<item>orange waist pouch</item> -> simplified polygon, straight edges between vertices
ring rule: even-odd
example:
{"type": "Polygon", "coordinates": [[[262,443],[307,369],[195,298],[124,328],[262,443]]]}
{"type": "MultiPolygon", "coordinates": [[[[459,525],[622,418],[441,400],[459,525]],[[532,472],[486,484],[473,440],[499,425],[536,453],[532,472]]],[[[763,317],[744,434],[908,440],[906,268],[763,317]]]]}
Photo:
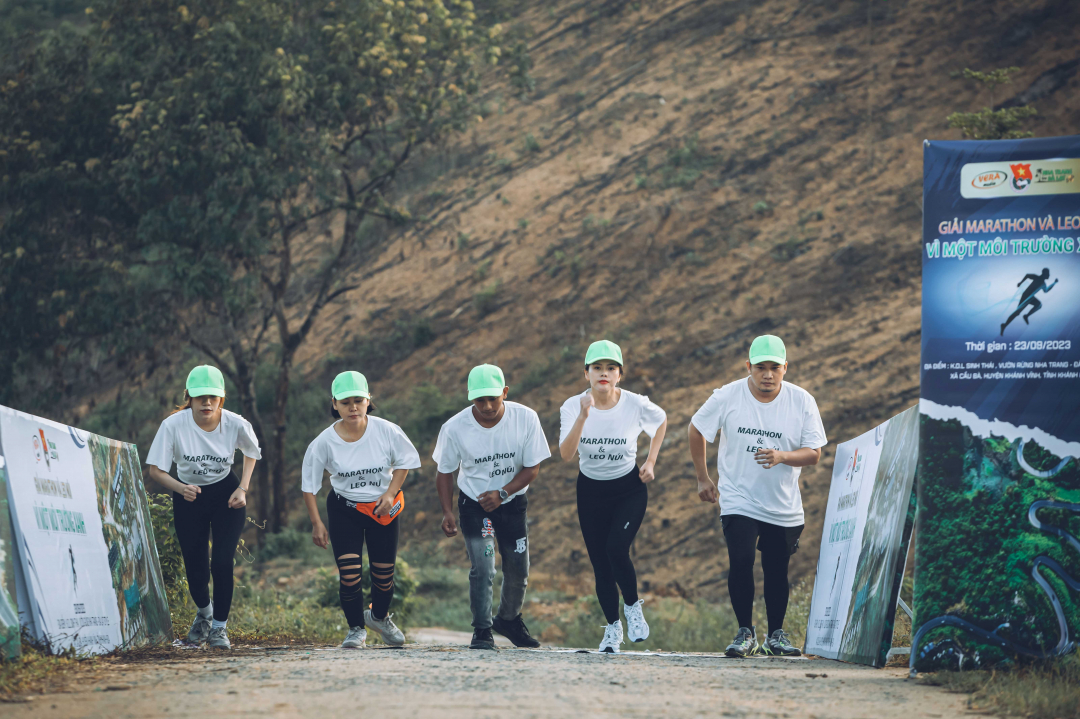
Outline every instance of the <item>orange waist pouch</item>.
{"type": "Polygon", "coordinates": [[[394,500],[388,513],[380,516],[374,514],[374,510],[378,502],[357,503],[350,500],[346,500],[346,506],[353,508],[362,513],[370,517],[380,524],[385,526],[390,524],[398,515],[402,510],[404,506],[404,496],[402,491],[399,491],[394,500]]]}

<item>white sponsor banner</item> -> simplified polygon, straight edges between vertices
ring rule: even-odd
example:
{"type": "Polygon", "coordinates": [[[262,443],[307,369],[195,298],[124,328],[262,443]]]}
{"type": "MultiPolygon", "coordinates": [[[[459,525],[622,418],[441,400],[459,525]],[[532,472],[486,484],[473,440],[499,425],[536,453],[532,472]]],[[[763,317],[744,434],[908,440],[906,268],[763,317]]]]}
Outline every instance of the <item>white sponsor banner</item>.
{"type": "Polygon", "coordinates": [[[108,652],[122,643],[120,617],[109,565],[109,550],[104,539],[92,458],[85,434],[67,426],[0,406],[0,440],[7,466],[10,507],[19,543],[19,556],[33,620],[32,632],[55,653],[73,647],[79,654],[108,652]]]}
{"type": "Polygon", "coordinates": [[[807,630],[805,652],[819,656],[881,666],[885,661],[911,527],[910,507],[918,446],[918,410],[914,407],[837,448],[807,630]]]}

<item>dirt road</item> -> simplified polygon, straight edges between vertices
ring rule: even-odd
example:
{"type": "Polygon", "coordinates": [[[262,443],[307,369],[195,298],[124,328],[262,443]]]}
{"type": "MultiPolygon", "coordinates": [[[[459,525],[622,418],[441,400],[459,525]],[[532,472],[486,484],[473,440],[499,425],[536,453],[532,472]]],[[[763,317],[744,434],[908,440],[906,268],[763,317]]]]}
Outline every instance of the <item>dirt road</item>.
{"type": "Polygon", "coordinates": [[[318,648],[235,648],[230,652],[166,649],[140,659],[103,666],[100,671],[74,676],[69,684],[23,703],[3,704],[1,714],[12,719],[73,719],[77,717],[190,717],[235,716],[329,718],[339,716],[460,718],[464,719],[597,716],[670,717],[689,716],[912,719],[965,715],[963,697],[905,679],[905,669],[875,670],[823,660],[758,658],[739,660],[710,655],[653,656],[603,655],[550,650],[502,649],[496,652],[472,651],[460,646],[410,644],[402,649],[330,650],[318,648]]]}

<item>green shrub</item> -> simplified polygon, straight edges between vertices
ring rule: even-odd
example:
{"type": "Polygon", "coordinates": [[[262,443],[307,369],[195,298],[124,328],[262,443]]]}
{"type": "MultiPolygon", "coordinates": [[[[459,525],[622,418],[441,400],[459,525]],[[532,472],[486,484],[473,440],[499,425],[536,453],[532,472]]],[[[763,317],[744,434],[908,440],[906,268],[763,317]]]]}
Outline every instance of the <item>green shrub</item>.
{"type": "Polygon", "coordinates": [[[500,283],[496,281],[484,288],[474,295],[473,301],[474,307],[480,317],[484,317],[494,311],[497,307],[500,287],[500,283]]]}
{"type": "Polygon", "coordinates": [[[540,144],[534,135],[530,133],[525,135],[524,142],[524,153],[539,153],[542,149],[540,144]]]}
{"type": "Polygon", "coordinates": [[[167,599],[170,608],[178,606],[183,603],[188,595],[188,586],[182,555],[173,524],[172,500],[166,495],[151,493],[148,497],[148,506],[167,599]]]}
{"type": "Polygon", "coordinates": [[[443,423],[466,404],[464,392],[458,400],[449,396],[436,386],[424,383],[414,388],[407,396],[388,400],[381,408],[383,416],[399,425],[410,439],[412,439],[418,448],[426,446],[434,441],[443,423]]]}

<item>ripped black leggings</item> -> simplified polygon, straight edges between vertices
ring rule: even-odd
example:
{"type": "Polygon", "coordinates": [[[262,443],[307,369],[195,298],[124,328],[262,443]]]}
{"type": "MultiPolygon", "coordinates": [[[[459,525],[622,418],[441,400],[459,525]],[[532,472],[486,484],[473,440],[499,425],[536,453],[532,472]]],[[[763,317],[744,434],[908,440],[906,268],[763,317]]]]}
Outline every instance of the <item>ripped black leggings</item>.
{"type": "Polygon", "coordinates": [[[399,534],[398,519],[394,519],[389,525],[382,525],[367,515],[347,506],[345,499],[331,490],[327,499],[328,534],[339,570],[339,593],[341,606],[350,627],[364,627],[364,608],[361,585],[362,569],[361,557],[363,546],[366,540],[371,574],[371,608],[373,617],[380,620],[386,617],[393,597],[394,571],[399,534]]]}

